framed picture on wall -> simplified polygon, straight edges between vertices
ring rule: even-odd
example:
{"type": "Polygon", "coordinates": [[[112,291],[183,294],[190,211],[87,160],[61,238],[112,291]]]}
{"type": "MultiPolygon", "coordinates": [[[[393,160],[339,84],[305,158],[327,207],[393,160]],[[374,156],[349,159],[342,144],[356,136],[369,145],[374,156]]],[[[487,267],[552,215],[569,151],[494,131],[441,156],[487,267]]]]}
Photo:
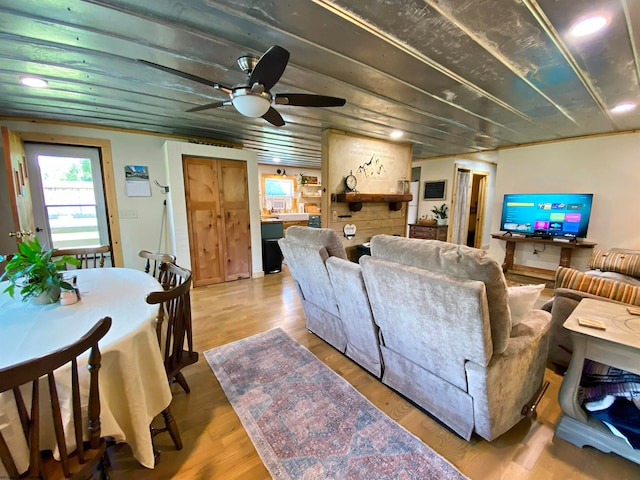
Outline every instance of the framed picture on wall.
{"type": "Polygon", "coordinates": [[[425,181],[424,192],[423,200],[446,200],[446,188],[447,180],[439,180],[437,181],[425,181]]]}

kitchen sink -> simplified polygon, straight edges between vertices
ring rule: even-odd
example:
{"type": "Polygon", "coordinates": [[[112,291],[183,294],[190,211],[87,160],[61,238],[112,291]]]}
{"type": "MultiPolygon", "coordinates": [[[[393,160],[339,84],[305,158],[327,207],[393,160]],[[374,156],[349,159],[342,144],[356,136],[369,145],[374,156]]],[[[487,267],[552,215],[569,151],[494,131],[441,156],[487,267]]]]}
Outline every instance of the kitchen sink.
{"type": "Polygon", "coordinates": [[[307,213],[280,213],[282,214],[278,214],[278,219],[285,221],[309,220],[309,214],[307,213]]]}

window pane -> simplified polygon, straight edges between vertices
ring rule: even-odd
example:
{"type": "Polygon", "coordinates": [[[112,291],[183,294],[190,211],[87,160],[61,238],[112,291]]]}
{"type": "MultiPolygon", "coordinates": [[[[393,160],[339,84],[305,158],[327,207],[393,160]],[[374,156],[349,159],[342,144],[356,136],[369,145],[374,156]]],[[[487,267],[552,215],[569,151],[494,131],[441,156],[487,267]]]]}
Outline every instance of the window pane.
{"type": "Polygon", "coordinates": [[[39,155],[38,159],[43,191],[44,208],[48,219],[52,242],[52,247],[57,248],[83,246],[96,246],[101,245],[98,224],[96,202],[90,159],[82,158],[70,158],[39,155]]]}
{"type": "Polygon", "coordinates": [[[293,179],[283,179],[265,178],[265,194],[268,196],[293,196],[293,179]]]}
{"type": "Polygon", "coordinates": [[[96,210],[96,206],[57,206],[55,207],[45,207],[48,217],[53,245],[54,248],[89,246],[99,246],[100,242],[98,224],[96,210]]]}

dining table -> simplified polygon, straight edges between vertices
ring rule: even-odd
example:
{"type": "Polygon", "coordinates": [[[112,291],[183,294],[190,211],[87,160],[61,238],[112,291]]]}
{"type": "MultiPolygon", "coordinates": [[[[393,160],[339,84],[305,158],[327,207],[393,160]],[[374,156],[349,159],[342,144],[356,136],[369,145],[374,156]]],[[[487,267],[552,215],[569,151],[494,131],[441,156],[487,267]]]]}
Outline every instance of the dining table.
{"type": "MultiPolygon", "coordinates": [[[[145,298],[150,292],[162,291],[161,285],[149,274],[131,268],[91,268],[68,271],[66,275],[74,275],[80,300],[70,305],[60,304],[38,305],[22,301],[17,292],[14,299],[4,291],[8,283],[0,282],[0,369],[41,356],[74,342],[89,330],[99,319],[108,316],[112,318],[112,326],[99,343],[102,359],[99,375],[101,410],[101,435],[129,444],[134,457],[146,468],[154,468],[154,451],[150,428],[151,421],[169,405],[172,397],[156,333],[156,319],[159,306],[147,304],[145,298]]],[[[11,449],[27,449],[22,432],[13,430],[17,416],[12,394],[7,393],[0,395],[0,428],[11,449]]],[[[43,445],[55,451],[56,443],[53,431],[42,429],[41,434],[43,445]]],[[[0,479],[5,477],[0,463],[0,479]]]]}

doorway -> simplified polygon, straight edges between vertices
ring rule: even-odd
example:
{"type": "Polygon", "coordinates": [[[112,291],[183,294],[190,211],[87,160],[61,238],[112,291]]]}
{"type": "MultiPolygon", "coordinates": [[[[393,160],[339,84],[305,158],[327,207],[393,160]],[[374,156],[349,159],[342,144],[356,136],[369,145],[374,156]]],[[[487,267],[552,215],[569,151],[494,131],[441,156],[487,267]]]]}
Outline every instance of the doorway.
{"type": "Polygon", "coordinates": [[[453,203],[451,235],[451,242],[477,248],[482,248],[482,241],[484,226],[484,216],[488,178],[489,172],[483,171],[475,171],[456,164],[455,180],[453,196],[453,203]]]}
{"type": "Polygon", "coordinates": [[[471,247],[480,248],[482,245],[482,235],[483,225],[481,212],[484,212],[484,203],[487,175],[483,174],[474,173],[472,177],[471,187],[471,191],[468,209],[468,218],[467,240],[466,245],[471,247]]]}
{"type": "Polygon", "coordinates": [[[26,142],[24,146],[31,190],[34,219],[36,227],[36,235],[42,245],[46,245],[50,248],[86,247],[104,245],[111,245],[109,234],[99,149],[92,147],[44,144],[26,142]]]}
{"type": "MultiPolygon", "coordinates": [[[[112,252],[114,266],[123,266],[123,260],[113,166],[110,141],[106,139],[49,134],[33,132],[14,132],[6,127],[2,127],[2,151],[6,174],[4,180],[8,194],[5,198],[8,202],[10,213],[8,217],[4,215],[0,218],[0,229],[3,235],[19,232],[24,232],[28,235],[35,231],[31,190],[26,163],[24,147],[25,142],[40,143],[51,145],[69,145],[95,147],[99,152],[100,164],[102,175],[101,180],[104,191],[105,205],[107,214],[108,236],[112,252]]],[[[14,252],[16,243],[10,251],[14,252]]]]}

